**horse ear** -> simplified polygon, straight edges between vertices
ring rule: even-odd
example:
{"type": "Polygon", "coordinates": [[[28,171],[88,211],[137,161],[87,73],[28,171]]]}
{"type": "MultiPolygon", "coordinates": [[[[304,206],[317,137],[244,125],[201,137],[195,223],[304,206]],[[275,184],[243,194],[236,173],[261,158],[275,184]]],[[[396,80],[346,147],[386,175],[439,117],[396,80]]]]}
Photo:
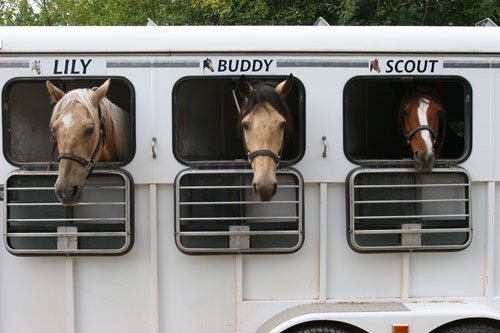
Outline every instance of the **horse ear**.
{"type": "Polygon", "coordinates": [[[239,77],[238,89],[239,93],[246,99],[250,98],[250,96],[253,90],[252,86],[250,84],[246,78],[245,75],[241,75],[240,79],[239,77]]]}
{"type": "Polygon", "coordinates": [[[99,87],[93,91],[91,98],[92,102],[94,106],[98,106],[102,98],[104,98],[109,88],[110,83],[110,79],[108,79],[99,87]]]}
{"type": "Polygon", "coordinates": [[[275,89],[277,93],[281,94],[283,96],[287,96],[291,91],[293,84],[293,74],[290,74],[286,80],[278,84],[275,89]]]}
{"type": "Polygon", "coordinates": [[[58,88],[49,81],[47,79],[46,84],[47,88],[52,101],[55,103],[57,103],[65,94],[65,92],[58,88]]]}

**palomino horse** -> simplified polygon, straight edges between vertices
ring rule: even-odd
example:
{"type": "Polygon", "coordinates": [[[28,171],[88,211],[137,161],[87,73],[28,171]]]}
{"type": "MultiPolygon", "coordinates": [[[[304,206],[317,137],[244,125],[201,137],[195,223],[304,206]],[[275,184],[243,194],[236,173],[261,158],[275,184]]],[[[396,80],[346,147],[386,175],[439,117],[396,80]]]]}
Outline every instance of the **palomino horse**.
{"type": "Polygon", "coordinates": [[[427,172],[432,171],[434,161],[437,154],[436,147],[436,143],[440,127],[440,120],[444,118],[444,109],[439,100],[433,92],[422,87],[417,87],[405,95],[401,101],[399,109],[399,115],[402,129],[405,136],[406,140],[412,151],[416,169],[422,172],[427,172]]]}
{"type": "Polygon", "coordinates": [[[46,83],[52,101],[56,103],[50,121],[50,129],[54,143],[54,149],[57,145],[59,156],[59,171],[55,186],[55,192],[63,205],[77,205],[81,199],[85,180],[89,176],[96,161],[125,161],[128,155],[129,131],[129,120],[126,112],[105,97],[111,81],[108,80],[98,88],[88,89],[76,89],[66,93],[58,88],[48,81],[46,83]]]}
{"type": "Polygon", "coordinates": [[[276,170],[281,157],[286,131],[289,135],[292,130],[292,117],[284,98],[291,90],[293,83],[293,76],[291,73],[288,78],[277,85],[269,82],[261,82],[253,87],[243,75],[239,81],[239,92],[245,98],[241,111],[239,124],[243,132],[243,139],[249,161],[254,172],[252,187],[257,198],[261,201],[269,201],[276,193],[277,187],[276,170]]]}

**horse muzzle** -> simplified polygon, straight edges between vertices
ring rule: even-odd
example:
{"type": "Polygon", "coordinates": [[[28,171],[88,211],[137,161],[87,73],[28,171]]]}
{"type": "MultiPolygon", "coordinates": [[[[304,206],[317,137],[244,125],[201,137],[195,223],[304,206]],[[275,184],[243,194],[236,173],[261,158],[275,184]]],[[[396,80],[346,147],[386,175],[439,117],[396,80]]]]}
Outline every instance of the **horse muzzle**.
{"type": "Polygon", "coordinates": [[[78,204],[81,199],[83,191],[83,186],[75,185],[70,184],[61,186],[56,184],[55,189],[56,194],[63,205],[68,206],[72,206],[78,204]]]}
{"type": "Polygon", "coordinates": [[[422,152],[416,151],[414,154],[415,167],[417,171],[422,172],[428,172],[432,171],[434,162],[435,160],[435,156],[434,152],[422,152]]]}
{"type": "Polygon", "coordinates": [[[260,182],[262,183],[253,183],[253,187],[254,193],[259,201],[269,201],[273,198],[277,191],[277,183],[275,182],[268,182],[264,183],[260,182]]]}

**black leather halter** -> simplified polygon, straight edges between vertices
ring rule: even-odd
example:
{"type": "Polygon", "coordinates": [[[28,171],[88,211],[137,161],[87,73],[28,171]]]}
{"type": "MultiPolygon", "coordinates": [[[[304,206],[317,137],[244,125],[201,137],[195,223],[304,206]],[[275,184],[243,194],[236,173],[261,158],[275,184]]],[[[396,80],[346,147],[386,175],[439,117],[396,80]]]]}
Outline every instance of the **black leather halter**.
{"type": "Polygon", "coordinates": [[[414,135],[420,131],[425,130],[429,131],[431,135],[433,143],[434,144],[435,144],[438,136],[438,133],[436,132],[430,127],[426,125],[420,125],[412,130],[408,133],[404,133],[405,136],[408,144],[410,144],[410,141],[414,135]]]}
{"type": "MultiPolygon", "coordinates": [[[[105,123],[102,115],[100,106],[98,106],[99,128],[99,138],[95,148],[90,158],[89,159],[70,153],[59,153],[58,162],[64,159],[71,160],[80,164],[85,168],[89,175],[91,174],[94,166],[96,162],[96,158],[100,148],[104,147],[106,134],[105,131],[105,123]]],[[[55,142],[49,160],[49,165],[48,167],[50,171],[52,156],[57,146],[57,142],[55,142]]]]}
{"type": "Polygon", "coordinates": [[[284,135],[283,137],[282,144],[279,152],[277,156],[273,151],[266,149],[261,149],[250,152],[247,147],[245,138],[243,138],[243,141],[247,156],[249,163],[251,164],[254,158],[258,156],[266,156],[271,157],[275,162],[277,167],[278,166],[279,166],[284,145],[285,137],[284,135]]]}
{"type": "Polygon", "coordinates": [[[272,158],[278,166],[281,156],[276,154],[270,150],[255,150],[257,151],[249,152],[247,150],[247,156],[250,164],[251,162],[252,164],[253,159],[258,156],[268,156],[272,158]]]}

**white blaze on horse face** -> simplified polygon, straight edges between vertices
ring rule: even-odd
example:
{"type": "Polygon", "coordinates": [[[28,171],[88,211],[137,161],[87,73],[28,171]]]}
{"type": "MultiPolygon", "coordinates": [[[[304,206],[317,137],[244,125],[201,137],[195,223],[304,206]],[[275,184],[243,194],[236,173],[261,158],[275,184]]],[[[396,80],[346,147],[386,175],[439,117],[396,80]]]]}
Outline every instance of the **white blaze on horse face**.
{"type": "MultiPolygon", "coordinates": [[[[429,99],[421,98],[419,102],[418,113],[419,125],[422,126],[428,126],[427,113],[428,108],[429,108],[430,103],[429,99]]],[[[428,152],[432,152],[433,148],[432,138],[428,130],[424,130],[419,132],[423,141],[424,141],[428,152]]]]}
{"type": "Polygon", "coordinates": [[[68,131],[73,127],[73,122],[72,115],[73,114],[69,113],[65,115],[64,115],[62,119],[63,123],[68,131]]]}

